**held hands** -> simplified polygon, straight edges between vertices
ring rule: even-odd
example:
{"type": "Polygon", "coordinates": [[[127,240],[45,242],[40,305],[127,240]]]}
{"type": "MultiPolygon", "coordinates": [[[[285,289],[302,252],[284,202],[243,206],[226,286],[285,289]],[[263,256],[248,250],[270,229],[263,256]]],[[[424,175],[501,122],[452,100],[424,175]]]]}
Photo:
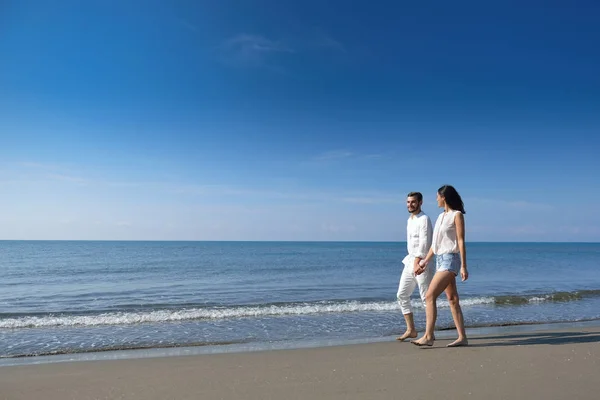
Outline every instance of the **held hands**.
{"type": "Polygon", "coordinates": [[[415,275],[419,275],[423,273],[425,270],[427,266],[427,263],[425,259],[421,259],[423,260],[416,258],[414,264],[414,271],[415,275]]]}
{"type": "Polygon", "coordinates": [[[414,261],[413,266],[413,271],[415,275],[419,275],[420,274],[420,270],[421,268],[419,264],[419,260],[417,257],[414,261]]]}

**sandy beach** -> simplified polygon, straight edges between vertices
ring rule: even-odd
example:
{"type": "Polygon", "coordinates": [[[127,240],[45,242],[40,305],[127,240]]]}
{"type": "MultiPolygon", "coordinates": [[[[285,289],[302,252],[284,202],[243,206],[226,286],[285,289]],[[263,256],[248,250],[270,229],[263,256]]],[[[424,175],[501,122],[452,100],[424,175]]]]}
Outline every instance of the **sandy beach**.
{"type": "Polygon", "coordinates": [[[445,398],[503,399],[512,398],[543,399],[596,399],[599,387],[600,359],[600,328],[574,328],[550,331],[471,337],[469,348],[445,348],[449,340],[438,340],[432,348],[419,348],[409,343],[389,342],[303,349],[103,361],[88,361],[0,367],[0,398],[4,400],[35,399],[55,400],[76,399],[332,399],[384,399],[401,398],[422,399],[445,398]]]}

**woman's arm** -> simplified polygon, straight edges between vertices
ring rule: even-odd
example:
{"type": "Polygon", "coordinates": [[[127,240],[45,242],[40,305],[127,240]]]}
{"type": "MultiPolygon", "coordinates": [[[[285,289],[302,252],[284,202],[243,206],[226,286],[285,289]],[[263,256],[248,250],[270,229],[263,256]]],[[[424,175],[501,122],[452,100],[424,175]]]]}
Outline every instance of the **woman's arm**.
{"type": "Polygon", "coordinates": [[[433,257],[434,253],[433,252],[433,247],[430,247],[430,248],[426,256],[423,260],[425,265],[428,264],[433,257]]]}
{"type": "Polygon", "coordinates": [[[465,223],[463,214],[460,212],[458,212],[455,217],[455,223],[457,235],[457,239],[460,253],[461,261],[461,269],[460,271],[462,280],[465,281],[468,279],[467,260],[466,255],[465,232],[465,223]]]}

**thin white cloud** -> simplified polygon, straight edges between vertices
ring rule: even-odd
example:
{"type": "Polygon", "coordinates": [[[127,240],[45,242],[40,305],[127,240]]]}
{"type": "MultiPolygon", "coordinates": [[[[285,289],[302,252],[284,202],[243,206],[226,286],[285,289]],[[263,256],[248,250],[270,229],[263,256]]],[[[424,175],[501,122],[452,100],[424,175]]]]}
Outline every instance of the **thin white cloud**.
{"type": "MultiPolygon", "coordinates": [[[[394,193],[363,191],[346,191],[342,190],[332,191],[296,186],[280,185],[272,185],[268,187],[252,187],[224,184],[204,184],[161,181],[117,181],[105,180],[100,177],[90,178],[83,176],[75,176],[72,172],[67,170],[63,173],[47,172],[43,169],[37,174],[19,174],[15,172],[10,180],[0,181],[0,184],[14,184],[18,185],[29,184],[71,184],[79,186],[83,185],[90,189],[99,190],[104,193],[114,193],[115,188],[121,197],[132,191],[139,193],[144,192],[151,196],[160,195],[183,198],[187,197],[200,200],[230,199],[238,201],[250,198],[254,201],[300,202],[307,204],[312,203],[343,203],[359,205],[403,204],[404,197],[394,193]]],[[[344,149],[321,154],[316,159],[323,161],[332,161],[355,157],[362,157],[344,149]]]]}
{"type": "MultiPolygon", "coordinates": [[[[294,182],[265,183],[262,187],[237,185],[206,185],[179,181],[175,178],[149,182],[114,182],[90,170],[91,178],[83,174],[83,169],[73,165],[71,170],[59,170],[67,176],[82,173],[81,178],[90,183],[73,197],[65,190],[80,184],[77,180],[58,180],[47,176],[56,171],[40,169],[36,174],[23,173],[23,179],[35,177],[28,186],[16,184],[14,190],[5,190],[0,200],[0,239],[65,239],[166,240],[405,240],[405,193],[390,191],[309,188],[294,182]]],[[[557,216],[553,211],[531,208],[540,205],[525,198],[513,200],[470,198],[465,198],[468,212],[468,240],[551,241],[555,240],[568,241],[598,240],[600,233],[596,219],[568,212],[563,220],[549,224],[548,216],[557,216]],[[516,212],[525,206],[528,212],[516,212]]],[[[433,205],[425,210],[433,218],[438,210],[433,205]]],[[[12,163],[6,173],[15,174],[19,169],[12,163]]],[[[30,167],[21,166],[20,171],[28,171],[30,167]]],[[[127,176],[126,171],[120,171],[123,178],[127,176]]]]}
{"type": "Polygon", "coordinates": [[[197,25],[184,18],[180,17],[175,17],[174,19],[179,26],[180,26],[191,32],[196,33],[200,30],[199,29],[197,25]]]}
{"type": "Polygon", "coordinates": [[[310,197],[305,194],[292,192],[292,191],[266,189],[260,188],[250,188],[241,186],[225,185],[210,185],[188,184],[164,184],[160,189],[176,194],[198,196],[234,196],[238,197],[243,196],[247,197],[278,198],[282,199],[289,198],[306,199],[310,197]]]}
{"type": "MultiPolygon", "coordinates": [[[[294,39],[280,40],[273,39],[262,35],[245,33],[241,33],[222,42],[219,47],[221,60],[230,66],[245,67],[260,67],[283,73],[289,73],[281,66],[282,56],[289,55],[296,53],[310,54],[321,49],[336,53],[347,53],[347,48],[342,42],[325,32],[318,30],[314,33],[306,32],[302,35],[294,39]]],[[[190,30],[198,30],[195,26],[185,21],[179,21],[190,30]]]]}
{"type": "Polygon", "coordinates": [[[315,44],[320,47],[334,50],[343,53],[347,53],[345,46],[339,41],[335,39],[330,35],[325,33],[320,33],[315,44]]]}
{"type": "MultiPolygon", "coordinates": [[[[149,199],[159,196],[166,201],[179,202],[191,201],[200,204],[209,204],[216,201],[249,202],[256,204],[305,205],[344,204],[348,207],[366,207],[377,209],[384,207],[404,207],[405,193],[385,191],[353,190],[325,190],[296,185],[278,184],[259,187],[250,187],[241,185],[215,184],[205,185],[191,182],[157,181],[140,182],[132,181],[110,181],[98,176],[93,179],[73,174],[77,169],[56,171],[56,167],[37,163],[20,163],[20,171],[36,170],[38,174],[30,173],[18,174],[19,169],[12,168],[7,181],[0,180],[0,185],[44,184],[44,191],[53,186],[47,186],[54,183],[59,191],[64,185],[85,186],[86,190],[92,190],[126,202],[130,195],[144,193],[149,199]]],[[[510,200],[466,197],[465,202],[469,211],[471,204],[476,205],[480,213],[484,210],[491,210],[522,211],[545,213],[554,210],[554,206],[522,200],[510,200]]],[[[366,157],[346,149],[339,149],[319,154],[314,160],[334,162],[345,160],[356,160],[366,157]]],[[[435,215],[435,203],[429,200],[425,207],[435,215]]],[[[525,235],[530,226],[511,233],[525,235]]],[[[123,221],[127,221],[127,215],[122,215],[123,221]]]]}
{"type": "Polygon", "coordinates": [[[370,153],[362,154],[354,152],[350,150],[344,149],[335,149],[318,154],[309,161],[314,162],[326,162],[346,160],[352,159],[358,161],[375,161],[382,160],[386,159],[389,155],[377,153],[370,153]]]}
{"type": "Polygon", "coordinates": [[[364,159],[371,160],[379,160],[384,158],[386,157],[382,154],[367,154],[363,156],[364,159]]]}
{"type": "Polygon", "coordinates": [[[348,203],[377,205],[382,204],[402,204],[404,199],[399,196],[382,195],[380,196],[373,196],[351,197],[341,197],[340,200],[348,203]]]}
{"type": "Polygon", "coordinates": [[[9,164],[0,170],[0,184],[30,184],[42,182],[67,182],[80,184],[86,184],[90,182],[89,180],[80,176],[76,173],[75,169],[55,164],[48,164],[33,162],[17,162],[19,163],[9,164]]]}
{"type": "Polygon", "coordinates": [[[292,53],[295,51],[286,44],[281,41],[270,40],[260,35],[241,34],[232,38],[225,43],[232,48],[238,46],[246,50],[260,52],[281,52],[292,53]]]}
{"type": "Polygon", "coordinates": [[[228,39],[223,42],[220,47],[221,55],[226,63],[237,66],[246,67],[259,67],[280,68],[271,63],[273,58],[278,55],[285,54],[290,54],[296,51],[283,41],[274,40],[258,35],[243,33],[228,39]]]}
{"type": "Polygon", "coordinates": [[[346,159],[353,157],[356,154],[347,150],[331,150],[333,151],[328,151],[320,154],[314,157],[314,161],[328,161],[346,159]]]}
{"type": "Polygon", "coordinates": [[[389,155],[376,153],[366,153],[362,154],[346,149],[336,149],[323,152],[315,155],[300,162],[299,167],[316,168],[320,169],[327,167],[334,167],[342,164],[358,168],[369,167],[376,163],[388,162],[390,159],[389,155]]]}
{"type": "Polygon", "coordinates": [[[23,167],[30,169],[41,170],[50,171],[54,171],[63,169],[66,167],[56,164],[52,164],[35,162],[25,161],[24,162],[20,162],[16,163],[16,166],[23,167]]]}
{"type": "Polygon", "coordinates": [[[332,192],[302,188],[284,189],[278,190],[249,188],[224,185],[185,185],[181,186],[176,185],[164,188],[174,193],[185,195],[204,196],[229,196],[255,198],[266,200],[282,200],[312,202],[338,202],[360,204],[383,204],[402,203],[403,199],[401,197],[385,193],[351,192],[343,192],[345,191],[332,192]]]}
{"type": "Polygon", "coordinates": [[[46,174],[45,176],[53,180],[63,181],[76,183],[81,184],[85,184],[90,182],[86,179],[80,177],[61,174],[46,174]]]}

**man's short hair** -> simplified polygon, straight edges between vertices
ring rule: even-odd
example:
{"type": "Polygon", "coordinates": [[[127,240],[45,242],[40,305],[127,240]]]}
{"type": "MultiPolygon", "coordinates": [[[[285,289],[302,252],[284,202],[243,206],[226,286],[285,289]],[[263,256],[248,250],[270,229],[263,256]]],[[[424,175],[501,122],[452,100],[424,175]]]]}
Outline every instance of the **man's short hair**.
{"type": "Polygon", "coordinates": [[[409,197],[416,197],[419,202],[421,202],[423,199],[423,195],[419,192],[411,192],[406,196],[409,197]]]}

